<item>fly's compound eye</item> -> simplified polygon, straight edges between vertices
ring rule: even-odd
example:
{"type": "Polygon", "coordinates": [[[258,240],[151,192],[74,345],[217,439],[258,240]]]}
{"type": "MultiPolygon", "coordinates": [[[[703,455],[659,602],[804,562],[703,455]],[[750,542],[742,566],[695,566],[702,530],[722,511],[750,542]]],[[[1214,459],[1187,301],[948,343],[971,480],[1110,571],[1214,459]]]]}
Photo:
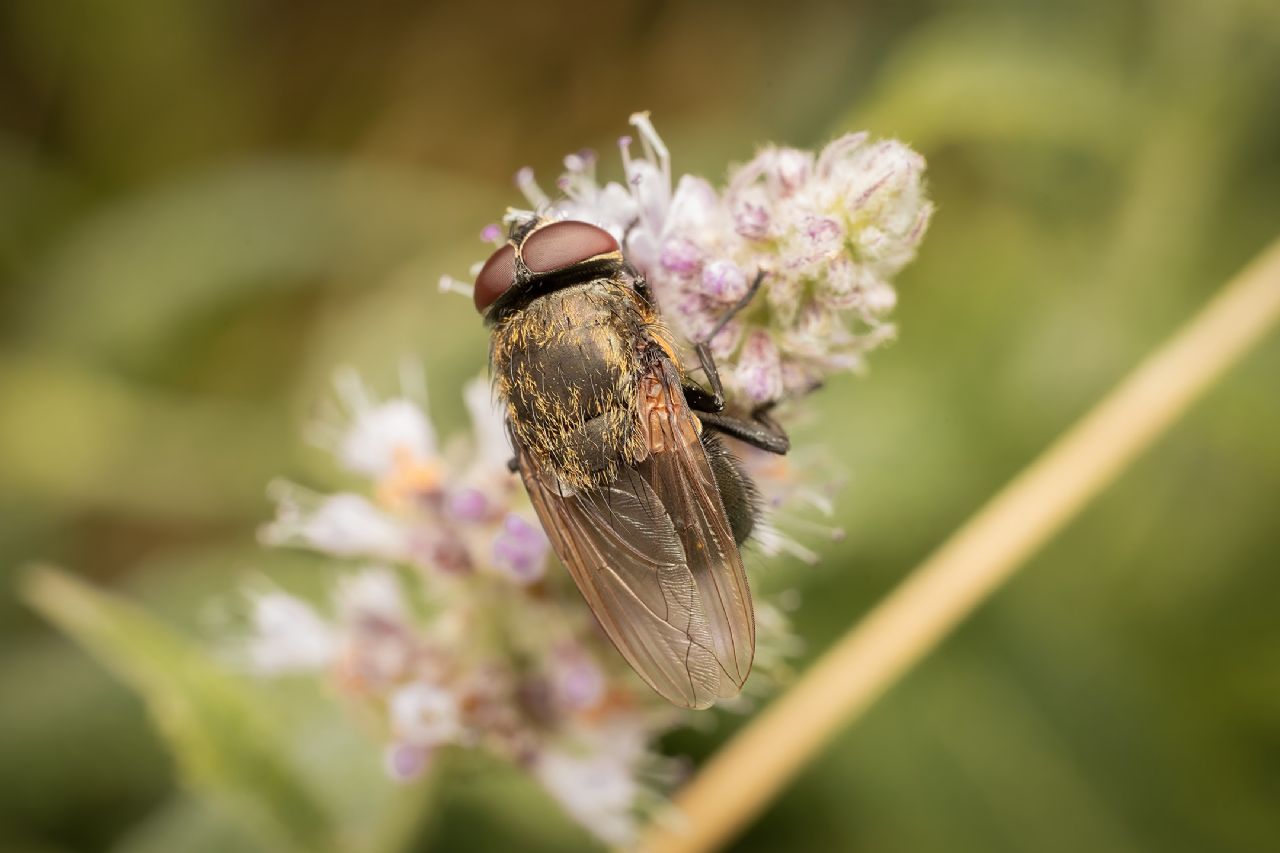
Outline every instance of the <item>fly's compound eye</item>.
{"type": "Polygon", "coordinates": [[[608,231],[588,223],[579,221],[561,221],[544,226],[531,234],[521,246],[521,257],[532,274],[543,274],[561,270],[592,258],[620,251],[618,243],[608,231]]]}
{"type": "Polygon", "coordinates": [[[474,304],[478,312],[483,313],[504,293],[513,285],[515,276],[515,254],[514,247],[508,244],[495,251],[484,264],[476,279],[473,291],[474,304]]]}

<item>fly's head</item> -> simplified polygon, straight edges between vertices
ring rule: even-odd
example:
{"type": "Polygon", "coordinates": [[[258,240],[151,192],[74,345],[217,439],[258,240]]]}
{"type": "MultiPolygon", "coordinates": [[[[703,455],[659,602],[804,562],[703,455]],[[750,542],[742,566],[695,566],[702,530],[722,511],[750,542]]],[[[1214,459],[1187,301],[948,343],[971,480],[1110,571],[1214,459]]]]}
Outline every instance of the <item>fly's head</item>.
{"type": "Polygon", "coordinates": [[[476,310],[483,315],[487,324],[491,325],[517,307],[542,294],[592,278],[615,275],[623,269],[624,261],[619,242],[607,231],[590,223],[574,220],[552,221],[537,219],[514,225],[507,242],[489,257],[476,278],[473,297],[476,310]]]}

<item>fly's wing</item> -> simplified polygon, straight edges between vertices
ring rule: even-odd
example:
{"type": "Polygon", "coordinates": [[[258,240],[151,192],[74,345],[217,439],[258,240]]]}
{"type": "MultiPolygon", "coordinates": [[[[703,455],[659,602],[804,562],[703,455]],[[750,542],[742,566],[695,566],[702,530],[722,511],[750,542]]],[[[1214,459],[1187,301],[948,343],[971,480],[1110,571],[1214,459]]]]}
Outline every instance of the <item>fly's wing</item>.
{"type": "Polygon", "coordinates": [[[636,465],[639,472],[652,487],[672,521],[684,551],[689,572],[695,584],[712,642],[712,649],[725,676],[721,685],[721,697],[737,695],[749,674],[755,650],[755,622],[750,593],[742,559],[692,413],[688,410],[678,374],[670,361],[663,359],[640,381],[642,426],[647,431],[650,456],[636,465]]]}
{"type": "Polygon", "coordinates": [[[706,708],[719,696],[722,678],[700,603],[672,522],[645,481],[631,471],[615,484],[587,493],[561,495],[555,485],[531,470],[523,455],[520,464],[532,501],[556,552],[568,569],[595,616],[623,657],[652,688],[678,706],[706,708]]]}
{"type": "Polygon", "coordinates": [[[742,563],[691,414],[687,411],[674,369],[666,362],[655,366],[642,382],[641,422],[649,438],[649,456],[606,486],[586,492],[564,494],[552,474],[535,470],[526,452],[518,452],[521,473],[537,512],[558,556],[567,566],[583,596],[619,652],[649,685],[677,706],[706,708],[719,698],[737,695],[749,671],[754,650],[754,619],[742,563]]]}

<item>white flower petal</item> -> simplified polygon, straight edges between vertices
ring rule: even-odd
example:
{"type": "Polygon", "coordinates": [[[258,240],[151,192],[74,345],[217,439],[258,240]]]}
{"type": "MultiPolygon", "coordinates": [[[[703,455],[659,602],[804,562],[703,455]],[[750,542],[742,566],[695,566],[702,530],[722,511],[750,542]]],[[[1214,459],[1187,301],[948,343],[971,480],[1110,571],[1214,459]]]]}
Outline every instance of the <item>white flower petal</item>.
{"type": "Polygon", "coordinates": [[[339,457],[344,466],[353,472],[376,478],[388,475],[400,461],[409,460],[424,462],[437,457],[437,443],[435,429],[419,406],[407,399],[398,398],[389,400],[358,414],[339,446],[339,457]]]}
{"type": "Polygon", "coordinates": [[[624,759],[606,752],[578,754],[560,750],[548,750],[539,755],[534,771],[542,785],[557,799],[571,816],[607,843],[624,847],[634,839],[637,829],[634,807],[641,789],[634,777],[630,766],[624,759]]]}
{"type": "Polygon", "coordinates": [[[392,570],[381,567],[373,567],[340,578],[333,597],[339,616],[344,622],[353,623],[362,618],[371,617],[390,622],[399,621],[405,617],[406,608],[399,580],[392,570]]]}
{"type": "Polygon", "coordinates": [[[274,490],[278,502],[276,520],[262,529],[261,539],[269,545],[300,545],[339,556],[372,556],[395,561],[407,559],[410,554],[410,535],[400,522],[383,512],[364,496],[352,493],[342,493],[321,497],[312,497],[298,490],[279,487],[274,490]],[[304,506],[303,500],[314,506],[304,506]]]}
{"type": "Polygon", "coordinates": [[[442,687],[420,682],[415,682],[400,688],[391,695],[389,702],[390,717],[393,729],[401,740],[422,746],[428,746],[450,742],[458,738],[462,733],[460,705],[456,696],[442,687]]]}
{"type": "Polygon", "coordinates": [[[253,633],[246,641],[244,655],[249,668],[262,674],[276,674],[322,670],[333,662],[337,647],[337,634],[310,605],[298,598],[282,592],[273,591],[252,596],[250,603],[253,633]]]}
{"type": "Polygon", "coordinates": [[[506,426],[505,411],[495,398],[490,382],[482,376],[467,383],[463,392],[464,402],[471,418],[475,450],[474,466],[504,472],[513,452],[506,426]]]}

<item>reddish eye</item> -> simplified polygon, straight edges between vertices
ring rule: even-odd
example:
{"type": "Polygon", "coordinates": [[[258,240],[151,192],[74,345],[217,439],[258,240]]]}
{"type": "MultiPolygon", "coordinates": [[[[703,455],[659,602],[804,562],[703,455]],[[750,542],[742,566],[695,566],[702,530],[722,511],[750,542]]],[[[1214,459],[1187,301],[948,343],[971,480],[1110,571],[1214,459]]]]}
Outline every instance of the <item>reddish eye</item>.
{"type": "Polygon", "coordinates": [[[534,232],[522,245],[521,254],[524,262],[532,273],[538,274],[556,271],[597,256],[619,251],[618,243],[606,230],[593,225],[578,221],[561,221],[546,226],[534,232]]]}
{"type": "Polygon", "coordinates": [[[474,303],[477,310],[482,313],[495,301],[513,285],[515,274],[515,257],[514,248],[508,244],[495,251],[485,263],[476,279],[473,292],[474,303]]]}

